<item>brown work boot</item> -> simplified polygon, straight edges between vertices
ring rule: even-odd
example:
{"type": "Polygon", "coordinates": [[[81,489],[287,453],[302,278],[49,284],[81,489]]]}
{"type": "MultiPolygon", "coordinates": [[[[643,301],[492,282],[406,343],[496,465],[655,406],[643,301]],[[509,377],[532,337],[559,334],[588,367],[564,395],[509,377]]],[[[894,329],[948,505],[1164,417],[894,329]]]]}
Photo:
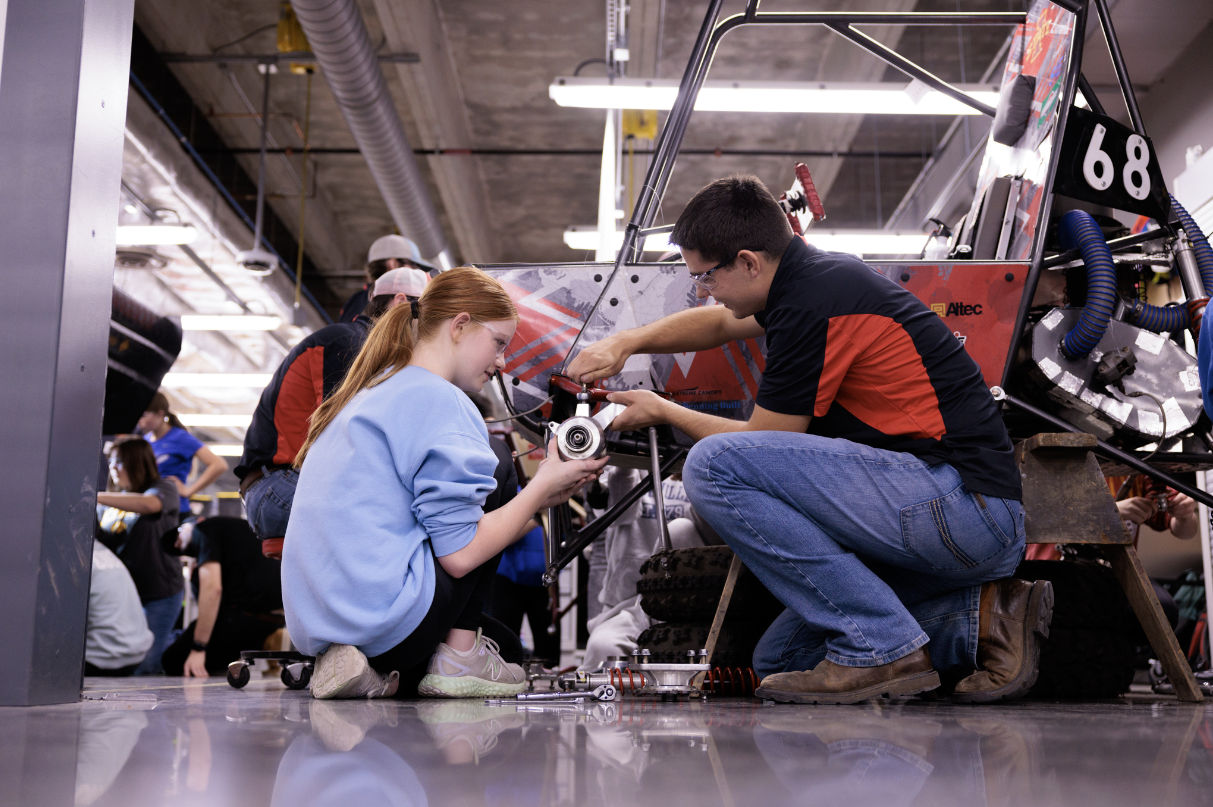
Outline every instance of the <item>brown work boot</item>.
{"type": "Polygon", "coordinates": [[[1039,670],[1040,640],[1048,637],[1054,599],[1050,581],[1030,582],[1009,578],[982,585],[980,600],[979,642],[977,652],[977,661],[981,669],[961,681],[952,695],[953,701],[974,703],[1016,699],[1025,695],[1036,682],[1039,670]]]}
{"type": "Polygon", "coordinates": [[[919,648],[908,655],[888,664],[871,667],[846,667],[824,659],[812,671],[779,673],[765,677],[754,694],[758,697],[781,702],[806,703],[850,704],[882,696],[911,695],[940,687],[940,680],[933,668],[926,648],[919,648]]]}

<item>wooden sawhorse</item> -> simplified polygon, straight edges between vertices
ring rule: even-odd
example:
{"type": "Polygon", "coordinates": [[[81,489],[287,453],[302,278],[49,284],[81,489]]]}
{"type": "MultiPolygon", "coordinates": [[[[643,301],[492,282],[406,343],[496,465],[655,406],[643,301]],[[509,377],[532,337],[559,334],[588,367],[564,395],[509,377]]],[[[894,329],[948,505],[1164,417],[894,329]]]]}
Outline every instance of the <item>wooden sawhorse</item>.
{"type": "Polygon", "coordinates": [[[1203,696],[1144,570],[1092,449],[1098,444],[1095,436],[1082,433],[1044,433],[1020,442],[1015,449],[1016,462],[1022,478],[1027,544],[1095,544],[1103,548],[1115,574],[1180,700],[1188,702],[1203,702],[1203,696]]]}

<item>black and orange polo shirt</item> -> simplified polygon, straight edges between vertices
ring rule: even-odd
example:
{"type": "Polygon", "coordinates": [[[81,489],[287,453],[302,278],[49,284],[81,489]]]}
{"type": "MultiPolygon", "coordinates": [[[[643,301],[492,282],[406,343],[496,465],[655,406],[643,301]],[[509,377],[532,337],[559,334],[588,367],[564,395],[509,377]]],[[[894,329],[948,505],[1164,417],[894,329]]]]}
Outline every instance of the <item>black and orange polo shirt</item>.
{"type": "Polygon", "coordinates": [[[336,323],[317,330],[295,345],[279,366],[262,394],[245,437],[243,455],[233,473],[242,480],[254,470],[268,466],[284,466],[292,464],[308,433],[311,416],[324,400],[339,386],[358,354],[369,332],[370,322],[361,316],[350,322],[336,323]]]}
{"type": "Polygon", "coordinates": [[[813,416],[807,433],[847,440],[890,451],[910,453],[931,464],[946,462],[954,467],[970,492],[1018,500],[1022,493],[1010,439],[980,369],[940,318],[910,293],[849,254],[824,252],[795,237],[781,260],[769,290],[766,309],[755,316],[766,332],[767,358],[756,401],[759,406],[781,414],[813,416]]]}

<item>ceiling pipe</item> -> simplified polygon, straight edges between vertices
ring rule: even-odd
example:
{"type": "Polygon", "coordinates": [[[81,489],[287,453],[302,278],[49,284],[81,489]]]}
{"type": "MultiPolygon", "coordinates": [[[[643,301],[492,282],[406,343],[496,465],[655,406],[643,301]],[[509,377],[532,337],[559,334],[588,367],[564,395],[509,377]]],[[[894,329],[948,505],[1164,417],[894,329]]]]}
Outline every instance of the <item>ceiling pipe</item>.
{"type": "Polygon", "coordinates": [[[452,262],[443,230],[388,89],[356,0],[290,0],[319,65],[371,172],[393,218],[401,233],[415,242],[422,254],[442,270],[451,268],[452,262]]]}

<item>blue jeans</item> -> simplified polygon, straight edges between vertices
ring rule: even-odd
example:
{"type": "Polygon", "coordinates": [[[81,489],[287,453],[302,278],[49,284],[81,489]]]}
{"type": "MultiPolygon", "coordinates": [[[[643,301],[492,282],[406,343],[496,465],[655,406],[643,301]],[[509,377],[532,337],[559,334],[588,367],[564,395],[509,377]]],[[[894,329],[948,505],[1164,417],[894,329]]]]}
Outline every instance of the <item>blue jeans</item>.
{"type": "Polygon", "coordinates": [[[812,669],[824,658],[842,666],[862,667],[888,664],[927,644],[935,669],[976,668],[980,584],[1010,576],[1022,558],[1025,542],[1023,511],[1019,502],[971,494],[950,464],[930,465],[912,455],[882,450],[840,439],[783,432],[739,432],[711,436],[699,442],[687,456],[683,473],[685,488],[694,506],[787,609],[764,634],[753,656],[759,675],[812,669]]]}
{"type": "Polygon", "coordinates": [[[143,660],[135,670],[133,675],[157,675],[162,673],[161,658],[165,650],[172,642],[174,625],[183,606],[183,593],[178,593],[162,599],[152,600],[144,603],[143,608],[148,625],[154,636],[154,640],[143,660]]]}
{"type": "Polygon", "coordinates": [[[282,469],[266,474],[247,491],[244,500],[247,515],[250,526],[259,539],[283,537],[286,531],[298,479],[298,472],[293,469],[282,469]]]}

